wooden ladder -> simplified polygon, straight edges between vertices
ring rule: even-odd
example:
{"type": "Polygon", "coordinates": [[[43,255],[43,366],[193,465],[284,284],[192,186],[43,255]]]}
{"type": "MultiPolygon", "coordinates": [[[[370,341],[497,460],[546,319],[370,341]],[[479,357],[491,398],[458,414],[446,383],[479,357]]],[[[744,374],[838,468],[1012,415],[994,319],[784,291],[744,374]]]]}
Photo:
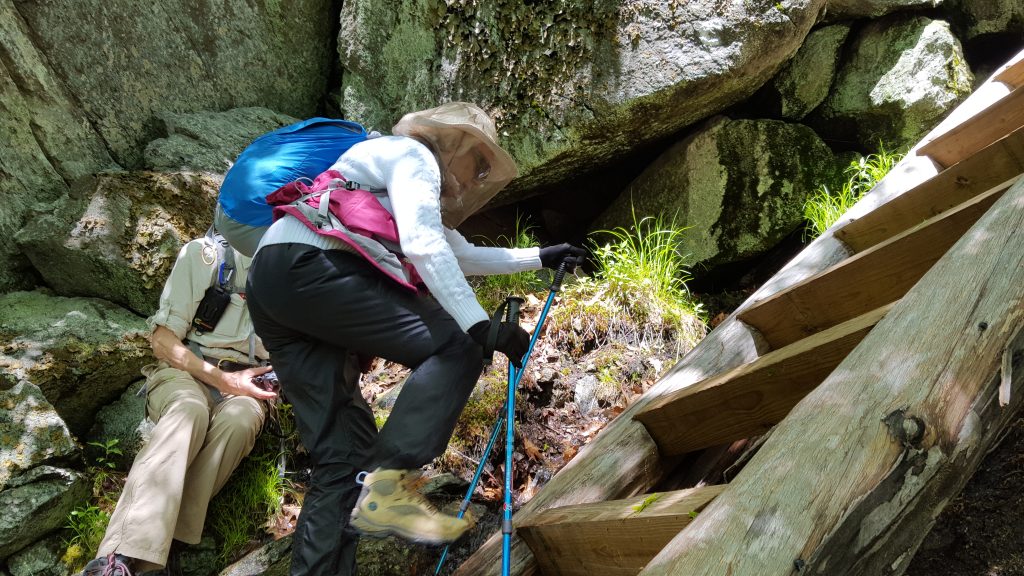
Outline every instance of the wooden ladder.
{"type": "MultiPolygon", "coordinates": [[[[671,457],[717,448],[770,431],[808,394],[821,384],[918,282],[1024,174],[1024,55],[1023,51],[1002,68],[919,144],[872,192],[709,335],[660,382],[611,424],[513,518],[517,532],[512,573],[556,575],[628,575],[646,573],[644,568],[671,541],[682,537],[691,520],[729,486],[706,486],[664,493],[645,493],[670,470],[671,457]]],[[[495,574],[500,554],[493,536],[456,574],[495,574]]]]}

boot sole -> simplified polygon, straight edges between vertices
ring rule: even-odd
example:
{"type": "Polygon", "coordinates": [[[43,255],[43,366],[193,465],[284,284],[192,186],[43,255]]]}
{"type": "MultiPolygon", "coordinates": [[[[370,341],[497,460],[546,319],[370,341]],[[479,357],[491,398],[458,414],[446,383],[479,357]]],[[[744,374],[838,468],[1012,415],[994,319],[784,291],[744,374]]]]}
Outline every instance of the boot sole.
{"type": "Polygon", "coordinates": [[[362,535],[378,539],[393,535],[418,544],[433,546],[440,546],[454,542],[463,536],[468,529],[464,531],[454,538],[450,540],[446,540],[442,538],[425,536],[419,533],[415,533],[403,530],[394,526],[377,524],[364,518],[357,516],[353,516],[350,521],[350,526],[356,530],[362,535]]]}

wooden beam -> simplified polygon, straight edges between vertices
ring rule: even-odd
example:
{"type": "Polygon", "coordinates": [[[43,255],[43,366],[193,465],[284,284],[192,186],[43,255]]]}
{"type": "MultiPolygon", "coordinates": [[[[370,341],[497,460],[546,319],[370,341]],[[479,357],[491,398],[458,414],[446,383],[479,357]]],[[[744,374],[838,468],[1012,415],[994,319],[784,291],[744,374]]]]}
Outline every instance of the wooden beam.
{"type": "Polygon", "coordinates": [[[529,546],[543,574],[550,576],[634,576],[712,500],[725,489],[724,484],[635,497],[627,499],[555,508],[545,511],[518,527],[519,534],[529,546]]]}
{"type": "Polygon", "coordinates": [[[1006,190],[997,190],[976,197],[953,210],[948,211],[909,230],[770,297],[739,313],[740,319],[757,328],[773,349],[781,348],[808,336],[851,319],[899,299],[910,289],[963,233],[972,226],[1006,190]]]}
{"type": "Polygon", "coordinates": [[[1024,125],[1024,86],[1017,88],[979,113],[918,149],[917,153],[931,158],[943,166],[948,167],[959,162],[1024,125]]]}
{"type": "Polygon", "coordinates": [[[835,235],[856,252],[860,252],[978,195],[996,189],[1008,187],[1024,170],[1024,128],[1019,128],[1014,132],[947,169],[903,194],[896,197],[860,218],[851,221],[835,231],[835,235]]]}
{"type": "Polygon", "coordinates": [[[751,363],[660,398],[634,417],[644,424],[665,456],[680,454],[762,434],[781,421],[798,402],[826,378],[832,371],[890,309],[890,304],[763,356],[751,363]]]}
{"type": "Polygon", "coordinates": [[[838,576],[902,574],[942,508],[960,490],[1024,402],[1024,252],[1024,181],[1017,182],[893,309],[821,385],[797,405],[725,491],[653,559],[640,575],[735,576],[838,576]],[[1010,386],[1009,405],[998,405],[1001,381],[1010,386]]]}
{"type": "Polygon", "coordinates": [[[994,79],[1011,87],[1016,88],[1024,85],[1024,51],[1022,51],[1001,70],[994,75],[994,79]]]}

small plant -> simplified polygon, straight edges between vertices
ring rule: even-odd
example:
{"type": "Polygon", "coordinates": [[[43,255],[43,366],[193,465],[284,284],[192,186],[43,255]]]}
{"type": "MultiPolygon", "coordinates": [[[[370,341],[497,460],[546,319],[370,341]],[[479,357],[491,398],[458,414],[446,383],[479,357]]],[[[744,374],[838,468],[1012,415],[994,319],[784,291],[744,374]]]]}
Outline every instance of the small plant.
{"type": "MultiPolygon", "coordinates": [[[[490,275],[477,278],[473,280],[478,299],[486,311],[494,311],[509,295],[517,295],[522,296],[545,289],[550,281],[543,279],[538,271],[527,271],[508,274],[490,275]]],[[[497,239],[497,245],[509,248],[525,248],[536,246],[538,242],[532,227],[520,214],[516,219],[514,231],[512,236],[500,235],[497,239]]]]}
{"type": "Polygon", "coordinates": [[[896,163],[902,158],[904,154],[889,150],[880,141],[879,151],[851,162],[843,172],[848,178],[837,192],[833,192],[823,183],[804,205],[804,216],[807,223],[805,229],[805,241],[818,237],[831,226],[865,194],[884,178],[896,163]]]}
{"type": "Polygon", "coordinates": [[[553,331],[557,337],[568,338],[578,351],[583,345],[600,345],[609,338],[634,345],[659,347],[670,339],[677,343],[677,355],[697,342],[705,333],[702,307],[692,299],[686,286],[689,279],[686,257],[677,249],[685,229],[672,220],[666,221],[661,217],[646,217],[638,220],[634,211],[632,227],[598,232],[600,237],[607,239],[603,244],[591,238],[596,269],[593,278],[582,278],[566,287],[562,304],[553,314],[553,331]]]}
{"type": "Polygon", "coordinates": [[[62,560],[68,567],[79,568],[87,561],[95,556],[101,542],[110,519],[110,513],[99,506],[88,504],[76,508],[68,515],[66,527],[70,532],[71,536],[64,542],[67,549],[62,560]]]}
{"type": "Polygon", "coordinates": [[[87,443],[88,445],[95,446],[102,450],[104,453],[96,458],[96,467],[112,470],[116,468],[116,463],[112,456],[119,456],[123,455],[123,451],[118,447],[119,439],[114,438],[101,442],[96,441],[87,443]]]}

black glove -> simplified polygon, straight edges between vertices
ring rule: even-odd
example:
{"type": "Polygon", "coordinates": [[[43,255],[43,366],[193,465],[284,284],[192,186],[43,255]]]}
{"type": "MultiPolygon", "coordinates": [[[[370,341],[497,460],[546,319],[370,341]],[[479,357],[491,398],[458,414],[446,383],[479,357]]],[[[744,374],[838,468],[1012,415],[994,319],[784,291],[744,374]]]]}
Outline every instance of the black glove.
{"type": "MultiPolygon", "coordinates": [[[[518,325],[510,322],[500,322],[497,326],[497,336],[492,348],[506,355],[514,366],[520,369],[522,360],[529,347],[530,335],[518,325]]],[[[491,331],[492,321],[485,320],[471,326],[468,331],[469,335],[487,351],[489,348],[488,341],[491,331]]]]}
{"type": "Polygon", "coordinates": [[[585,260],[587,252],[583,249],[567,243],[559,244],[540,248],[539,256],[543,266],[552,269],[557,269],[564,261],[566,264],[566,272],[573,272],[576,266],[582,264],[585,260]]]}

